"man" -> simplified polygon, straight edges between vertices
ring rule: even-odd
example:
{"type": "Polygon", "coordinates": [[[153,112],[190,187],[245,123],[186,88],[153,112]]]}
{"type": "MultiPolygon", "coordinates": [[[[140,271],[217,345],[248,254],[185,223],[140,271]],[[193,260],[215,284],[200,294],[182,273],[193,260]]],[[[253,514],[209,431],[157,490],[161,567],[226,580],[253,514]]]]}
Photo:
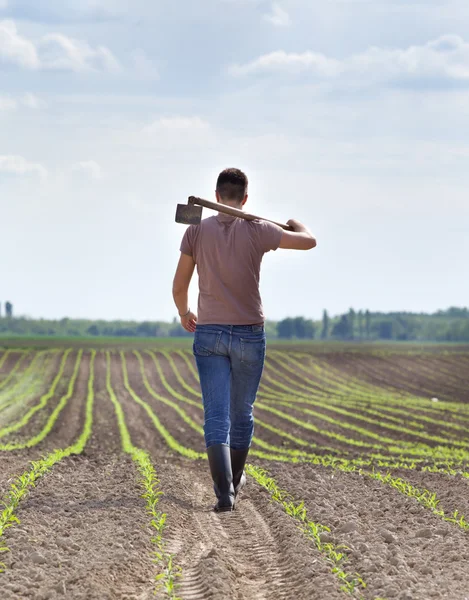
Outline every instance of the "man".
{"type": "MultiPolygon", "coordinates": [[[[304,225],[294,220],[287,221],[294,231],[285,231],[276,225],[261,220],[249,221],[219,213],[187,229],[180,248],[181,254],[173,285],[173,295],[184,329],[195,334],[193,349],[199,373],[205,414],[204,431],[208,457],[217,500],[215,512],[234,510],[236,498],[246,482],[244,468],[253,435],[253,407],[264,366],[266,343],[264,329],[264,317],[259,287],[261,261],[266,252],[280,248],[306,250],[316,247],[316,240],[304,225]],[[199,276],[199,298],[197,315],[191,311],[188,302],[188,289],[196,264],[199,276]]],[[[248,179],[240,169],[227,169],[219,175],[216,188],[216,198],[219,203],[242,209],[248,200],[248,179]]]]}

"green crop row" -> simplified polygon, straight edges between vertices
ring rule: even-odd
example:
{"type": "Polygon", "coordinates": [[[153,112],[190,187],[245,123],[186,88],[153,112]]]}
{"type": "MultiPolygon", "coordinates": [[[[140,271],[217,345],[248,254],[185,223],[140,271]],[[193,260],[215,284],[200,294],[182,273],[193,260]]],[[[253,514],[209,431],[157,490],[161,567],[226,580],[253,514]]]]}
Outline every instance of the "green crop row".
{"type": "MultiPolygon", "coordinates": [[[[356,425],[352,423],[341,421],[317,411],[295,405],[289,402],[278,400],[270,400],[273,404],[292,408],[296,411],[313,416],[317,419],[330,423],[338,427],[350,430],[357,433],[361,436],[378,440],[382,443],[391,444],[404,447],[411,447],[413,443],[387,437],[356,425]]],[[[461,441],[457,439],[449,439],[427,433],[422,433],[411,430],[405,427],[392,427],[393,430],[425,440],[435,442],[443,445],[460,447],[465,448],[469,448],[469,442],[461,441]]],[[[352,418],[360,418],[353,416],[353,413],[339,409],[339,414],[347,414],[352,418]]],[[[378,427],[382,425],[375,421],[374,425],[378,427]]],[[[385,427],[390,429],[390,426],[385,427]]]]}
{"type": "MultiPolygon", "coordinates": [[[[5,539],[5,534],[9,528],[20,523],[16,513],[19,503],[26,498],[30,490],[40,478],[52,469],[55,464],[72,455],[78,455],[82,453],[91,435],[93,420],[94,392],[94,361],[96,353],[93,349],[92,353],[88,386],[88,392],[85,413],[85,419],[82,432],[74,444],[63,450],[56,450],[39,460],[31,462],[31,468],[16,478],[5,497],[0,503],[0,553],[9,552],[5,539]]],[[[5,569],[5,565],[0,562],[0,573],[5,569]]]]}
{"type": "MultiPolygon", "coordinates": [[[[344,457],[340,458],[329,455],[319,455],[309,454],[306,456],[299,452],[296,456],[287,456],[278,453],[276,448],[276,454],[267,453],[259,450],[253,450],[251,455],[266,459],[293,463],[302,462],[306,462],[344,471],[357,471],[364,475],[365,473],[364,468],[372,469],[375,467],[392,469],[397,468],[414,469],[422,460],[416,459],[408,459],[401,457],[397,457],[395,461],[390,461],[388,457],[379,457],[379,455],[373,455],[369,458],[362,458],[348,459],[344,457]],[[411,460],[410,464],[406,461],[411,460]]],[[[433,465],[421,465],[422,470],[433,470],[438,472],[451,474],[453,467],[458,464],[460,469],[465,469],[460,459],[462,457],[456,457],[452,452],[450,457],[445,455],[445,449],[440,449],[436,448],[433,457],[429,455],[425,456],[427,462],[433,462],[433,465]],[[438,467],[438,462],[444,466],[438,467]],[[458,463],[454,459],[459,458],[458,463]]],[[[381,483],[390,485],[390,480],[384,481],[381,483]]],[[[167,390],[172,389],[166,380],[167,390]]],[[[395,448],[396,453],[403,449],[395,448]]],[[[195,406],[194,400],[189,402],[195,406]]],[[[192,371],[193,375],[196,377],[196,372],[192,371]]],[[[273,449],[276,447],[271,447],[268,449],[273,449]]]]}
{"type": "Polygon", "coordinates": [[[168,598],[172,600],[177,600],[176,592],[178,587],[177,580],[182,574],[181,568],[175,564],[173,555],[166,551],[163,535],[167,515],[158,510],[158,503],[163,493],[160,488],[160,483],[150,457],[147,452],[133,445],[130,434],[125,421],[124,411],[113,390],[111,380],[111,361],[110,352],[106,351],[107,366],[106,377],[106,387],[111,401],[114,407],[120,433],[123,451],[129,455],[136,465],[141,477],[140,482],[144,491],[142,495],[146,502],[147,512],[150,518],[150,529],[152,533],[151,541],[155,549],[153,553],[153,560],[157,566],[158,572],[155,578],[157,585],[156,592],[163,588],[168,598]]]}
{"type": "Polygon", "coordinates": [[[0,370],[1,370],[6,361],[8,357],[12,352],[12,350],[10,349],[5,350],[0,358],[0,370]]]}
{"type": "MultiPolygon", "coordinates": [[[[304,419],[298,419],[282,411],[258,401],[256,404],[257,409],[265,410],[284,420],[304,429],[313,431],[318,434],[335,439],[343,443],[357,446],[371,455],[371,458],[379,460],[381,465],[387,459],[381,455],[376,453],[377,450],[384,450],[398,456],[400,461],[410,460],[413,463],[418,462],[419,457],[428,461],[433,462],[437,460],[446,462],[451,461],[463,461],[465,457],[464,453],[443,447],[439,447],[433,448],[422,444],[404,445],[400,446],[398,441],[391,440],[394,445],[387,447],[380,444],[366,443],[359,440],[352,440],[348,437],[333,433],[319,428],[312,424],[305,422],[304,419]],[[412,456],[405,459],[402,454],[408,454],[412,456]]],[[[176,353],[182,357],[190,371],[196,381],[199,379],[196,371],[186,352],[180,351],[176,353]]],[[[335,448],[332,452],[338,452],[335,448]]],[[[260,420],[256,418],[258,424],[260,420]]],[[[327,451],[332,451],[329,447],[327,451]]],[[[345,455],[348,452],[343,451],[345,455]]],[[[186,382],[186,387],[189,387],[186,382]]]]}
{"type": "Polygon", "coordinates": [[[303,501],[299,502],[295,501],[289,493],[279,488],[275,480],[264,470],[251,465],[247,465],[246,472],[268,491],[273,501],[281,505],[286,513],[296,521],[298,527],[309,539],[313,541],[317,549],[325,558],[331,566],[332,573],[339,579],[342,591],[352,594],[360,588],[366,588],[366,584],[361,576],[357,573],[353,574],[347,573],[344,569],[348,557],[344,551],[349,549],[344,545],[336,545],[332,543],[322,541],[321,534],[330,533],[330,527],[317,523],[310,519],[303,501]]]}
{"type": "Polygon", "coordinates": [[[364,472],[365,475],[392,487],[404,495],[414,499],[426,508],[431,510],[431,512],[445,521],[458,526],[465,531],[469,531],[469,523],[463,515],[456,510],[449,516],[444,509],[439,507],[440,501],[435,493],[433,493],[426,489],[419,488],[400,478],[392,476],[389,472],[385,474],[375,471],[370,472],[364,472]]]}
{"type": "MultiPolygon", "coordinates": [[[[331,412],[350,417],[356,420],[375,425],[382,428],[403,433],[431,441],[434,441],[445,444],[446,439],[436,437],[424,432],[415,431],[401,425],[395,425],[383,422],[377,422],[376,420],[336,406],[332,399],[327,402],[314,400],[311,395],[307,395],[303,392],[292,392],[292,388],[295,384],[294,380],[283,374],[283,377],[290,385],[283,384],[272,377],[265,373],[264,376],[269,382],[274,383],[281,389],[284,390],[284,394],[277,394],[278,397],[286,396],[285,392],[288,392],[288,399],[290,402],[293,396],[295,402],[303,402],[326,409],[331,412]]],[[[315,417],[331,422],[338,426],[342,426],[349,429],[354,430],[365,436],[374,437],[390,443],[400,443],[394,440],[390,441],[380,435],[378,436],[363,429],[355,426],[351,423],[345,424],[334,419],[331,419],[321,413],[314,413],[315,417]]],[[[463,442],[454,441],[455,445],[468,445],[463,442]]]]}
{"type": "MultiPolygon", "coordinates": [[[[292,391],[292,388],[283,387],[288,390],[288,394],[284,392],[275,392],[274,390],[267,392],[262,391],[269,388],[264,384],[259,396],[264,398],[273,400],[278,399],[286,400],[290,402],[298,402],[310,404],[324,409],[368,423],[378,425],[383,428],[420,437],[427,437],[426,433],[421,431],[424,427],[424,425],[414,420],[409,420],[410,415],[408,410],[394,411],[402,413],[402,418],[393,417],[382,413],[388,411],[393,411],[390,407],[380,407],[380,410],[373,409],[362,405],[354,399],[346,401],[331,397],[325,399],[317,400],[314,395],[307,395],[301,392],[292,391]],[[356,412],[357,408],[362,412],[381,419],[378,421],[356,412]],[[355,410],[348,410],[342,407],[344,404],[355,410]],[[408,426],[412,426],[420,430],[416,432],[408,426]],[[403,420],[406,424],[405,428],[402,424],[403,420]],[[386,422],[392,420],[395,424],[386,422]],[[383,417],[387,421],[382,421],[383,417]]],[[[469,431],[469,429],[464,426],[423,416],[412,415],[413,419],[420,419],[438,426],[442,428],[453,429],[464,432],[469,431]]]]}
{"type": "Polygon", "coordinates": [[[331,377],[327,377],[327,372],[316,364],[311,367],[318,379],[318,382],[310,379],[311,372],[302,365],[299,361],[295,362],[292,357],[284,353],[276,352],[270,354],[266,361],[266,371],[272,370],[275,373],[280,374],[283,379],[287,380],[286,372],[299,378],[301,374],[302,382],[294,381],[288,378],[297,390],[303,390],[320,399],[328,399],[331,397],[336,397],[341,400],[346,399],[352,395],[372,402],[378,393],[383,394],[383,390],[369,390],[351,381],[345,383],[336,381],[331,377]]]}
{"type": "Polygon", "coordinates": [[[41,351],[36,354],[30,364],[16,383],[2,393],[2,398],[0,402],[0,412],[4,412],[8,408],[14,404],[19,404],[24,398],[29,398],[32,390],[36,388],[37,384],[43,382],[43,376],[52,358],[50,357],[44,361],[41,360],[49,355],[49,351],[41,351]],[[20,391],[29,383],[26,392],[20,391]]]}
{"type": "Polygon", "coordinates": [[[54,396],[57,387],[62,377],[67,359],[72,350],[68,349],[64,354],[61,361],[58,372],[48,392],[42,396],[38,404],[34,406],[19,420],[15,423],[1,429],[0,432],[0,438],[1,438],[13,432],[17,431],[26,425],[37,412],[45,408],[50,399],[54,396]]]}
{"type": "MultiPolygon", "coordinates": [[[[375,465],[384,468],[392,468],[399,464],[399,468],[412,469],[416,468],[419,463],[422,470],[433,470],[438,472],[451,474],[452,465],[460,465],[458,471],[453,470],[454,473],[459,472],[464,468],[464,459],[467,463],[467,456],[446,448],[433,448],[421,445],[416,445],[416,452],[421,454],[423,458],[413,458],[398,456],[393,462],[389,460],[389,457],[372,454],[368,459],[354,459],[350,460],[345,457],[342,463],[344,466],[353,465],[354,468],[362,468],[366,466],[370,468],[375,465]],[[424,464],[427,462],[433,462],[433,465],[424,464]],[[438,464],[443,465],[438,468],[438,464]]],[[[326,464],[326,466],[331,466],[331,461],[337,461],[337,457],[328,456],[325,461],[323,456],[320,457],[309,454],[307,458],[299,452],[293,462],[307,462],[313,461],[317,464],[326,464]]],[[[177,352],[182,357],[189,368],[196,381],[198,379],[197,374],[186,353],[182,351],[177,352]]],[[[177,368],[174,361],[170,361],[170,365],[176,376],[178,382],[184,381],[180,374],[178,378],[177,368]]],[[[200,397],[200,393],[197,392],[185,382],[185,389],[190,392],[200,397]]],[[[295,437],[292,441],[298,443],[308,444],[305,441],[295,437]]],[[[403,452],[403,448],[397,448],[392,449],[398,454],[403,452]]],[[[278,460],[289,461],[284,457],[277,457],[278,460]]],[[[165,352],[165,357],[169,354],[165,352]]]]}
{"type": "Polygon", "coordinates": [[[42,442],[49,434],[54,426],[59,416],[73,395],[82,360],[83,350],[80,350],[78,353],[73,373],[68,385],[67,393],[62,397],[52,413],[49,417],[44,427],[38,434],[23,442],[13,443],[9,443],[4,445],[0,445],[0,451],[6,451],[19,450],[33,447],[42,442]]]}
{"type": "MultiPolygon", "coordinates": [[[[370,388],[374,390],[369,402],[376,404],[395,404],[402,408],[407,408],[412,407],[426,412],[441,413],[441,411],[452,411],[459,413],[463,410],[467,415],[467,410],[460,403],[454,402],[440,402],[436,404],[432,404],[428,398],[416,396],[396,390],[392,393],[387,390],[385,394],[383,388],[374,387],[370,388]]],[[[351,395],[351,388],[355,382],[359,385],[369,386],[371,385],[349,376],[345,378],[338,372],[334,371],[334,377],[341,377],[345,386],[344,391],[348,391],[348,395],[351,395]],[[346,387],[350,382],[350,388],[346,387]]],[[[308,357],[312,368],[316,367],[310,355],[303,355],[308,357]]],[[[299,369],[308,369],[299,363],[299,369]]],[[[429,398],[434,396],[433,390],[429,395],[429,398]]],[[[330,365],[326,368],[331,369],[330,365]]]]}
{"type": "MultiPolygon", "coordinates": [[[[120,352],[121,359],[124,382],[124,386],[127,391],[135,402],[143,408],[153,423],[155,427],[170,448],[184,456],[191,459],[204,458],[205,454],[199,453],[180,444],[168,431],[162,424],[152,409],[150,405],[139,397],[132,388],[129,383],[126,361],[124,351],[120,352]]],[[[140,363],[140,367],[144,385],[149,394],[152,388],[150,386],[143,367],[143,363],[140,363]]]]}
{"type": "MultiPolygon", "coordinates": [[[[203,412],[203,407],[201,403],[188,398],[176,391],[168,382],[165,376],[158,359],[154,352],[146,352],[152,358],[161,381],[167,392],[172,396],[182,402],[195,407],[199,410],[203,412]]],[[[254,445],[269,451],[292,456],[300,456],[309,457],[308,453],[304,451],[285,448],[272,445],[254,435],[253,440],[254,445]]],[[[169,401],[152,391],[151,395],[155,398],[174,408],[179,415],[197,432],[203,434],[203,430],[201,426],[194,423],[182,409],[174,403],[169,401]]],[[[267,428],[284,437],[288,437],[293,441],[295,436],[290,436],[284,432],[257,419],[256,423],[258,426],[267,428]]],[[[183,380],[178,371],[174,361],[170,361],[170,366],[175,375],[178,382],[183,380]]],[[[201,396],[186,384],[183,389],[190,390],[201,399],[201,396]]],[[[303,445],[317,448],[318,445],[308,444],[305,441],[303,445]]],[[[323,447],[323,449],[333,452],[337,451],[332,448],[323,447]]],[[[135,351],[136,356],[139,357],[139,353],[135,351]]]]}
{"type": "Polygon", "coordinates": [[[19,358],[11,370],[8,374],[5,379],[0,382],[0,390],[7,386],[7,385],[15,375],[19,369],[22,364],[25,360],[29,354],[30,353],[23,353],[19,358]]]}

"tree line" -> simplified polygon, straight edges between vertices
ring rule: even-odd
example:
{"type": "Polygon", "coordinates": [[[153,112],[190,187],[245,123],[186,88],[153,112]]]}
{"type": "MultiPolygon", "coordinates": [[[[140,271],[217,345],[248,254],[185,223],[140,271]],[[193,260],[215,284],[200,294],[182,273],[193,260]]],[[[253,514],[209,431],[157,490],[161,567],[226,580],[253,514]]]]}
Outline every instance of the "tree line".
{"type": "Polygon", "coordinates": [[[403,312],[395,312],[385,313],[351,309],[346,313],[331,318],[324,309],[322,321],[307,320],[302,317],[284,319],[277,323],[277,337],[285,339],[309,339],[355,341],[373,341],[377,340],[392,341],[414,341],[469,342],[469,309],[454,307],[431,314],[403,312]]]}
{"type": "MultiPolygon", "coordinates": [[[[321,320],[313,320],[302,317],[287,318],[277,322],[266,321],[266,333],[270,339],[279,339],[361,341],[408,341],[469,342],[469,308],[450,308],[432,314],[401,312],[384,313],[350,309],[347,313],[331,317],[326,309],[321,320]]],[[[118,320],[113,321],[74,319],[65,318],[60,320],[32,319],[24,317],[13,317],[13,306],[9,303],[5,303],[5,315],[0,311],[0,335],[11,336],[106,337],[190,337],[176,318],[172,322],[156,321],[145,321],[141,322],[118,320]]]]}
{"type": "MultiPolygon", "coordinates": [[[[13,316],[13,304],[12,306],[11,302],[8,301],[6,302],[5,303],[5,317],[8,318],[12,318],[13,316]]],[[[2,306],[0,301],[0,319],[2,316],[2,306]]]]}

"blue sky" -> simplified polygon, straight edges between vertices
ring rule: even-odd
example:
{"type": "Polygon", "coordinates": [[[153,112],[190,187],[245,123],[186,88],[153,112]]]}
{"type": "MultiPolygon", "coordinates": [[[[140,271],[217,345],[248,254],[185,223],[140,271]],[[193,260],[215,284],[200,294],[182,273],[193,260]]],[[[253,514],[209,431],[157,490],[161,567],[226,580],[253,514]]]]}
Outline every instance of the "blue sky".
{"type": "MultiPolygon", "coordinates": [[[[0,0],[0,202],[2,254],[0,301],[12,300],[17,314],[48,317],[170,319],[176,314],[171,297],[171,283],[184,227],[174,223],[175,205],[193,194],[212,198],[217,173],[228,165],[243,168],[250,178],[249,210],[277,220],[301,219],[317,234],[319,247],[310,253],[276,252],[265,257],[262,284],[265,307],[270,319],[299,314],[318,319],[324,307],[335,313],[354,309],[427,311],[468,303],[469,207],[469,3],[461,1],[307,0],[209,0],[172,2],[133,0],[0,0]]],[[[196,304],[196,287],[191,290],[192,304],[196,304]]]]}

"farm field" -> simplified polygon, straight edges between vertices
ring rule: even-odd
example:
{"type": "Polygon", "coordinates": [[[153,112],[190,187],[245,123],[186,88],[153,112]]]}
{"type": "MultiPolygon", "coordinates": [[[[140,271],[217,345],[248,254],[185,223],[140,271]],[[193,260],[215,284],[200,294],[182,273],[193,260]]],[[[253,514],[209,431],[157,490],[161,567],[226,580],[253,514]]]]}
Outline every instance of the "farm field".
{"type": "Polygon", "coordinates": [[[270,346],[255,411],[256,429],[248,467],[248,484],[234,514],[213,513],[214,496],[204,451],[202,403],[194,360],[186,344],[92,348],[66,345],[31,348],[25,344],[0,349],[0,553],[0,599],[122,599],[178,598],[190,600],[263,599],[333,600],[350,598],[377,600],[469,600],[469,348],[432,345],[428,348],[284,345],[270,346]]]}

